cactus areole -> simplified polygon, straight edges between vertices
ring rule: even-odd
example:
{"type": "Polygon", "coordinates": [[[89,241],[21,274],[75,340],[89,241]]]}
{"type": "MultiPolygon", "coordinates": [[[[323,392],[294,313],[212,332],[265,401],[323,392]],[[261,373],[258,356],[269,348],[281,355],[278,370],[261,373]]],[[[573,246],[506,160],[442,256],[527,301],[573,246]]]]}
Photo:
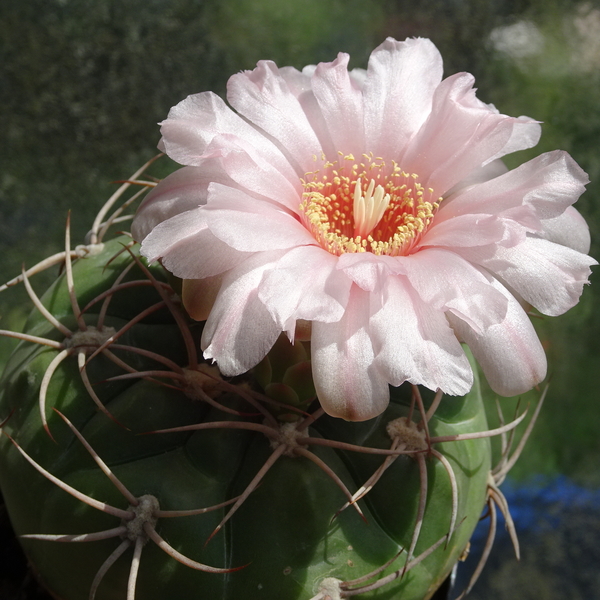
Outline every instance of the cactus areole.
{"type": "Polygon", "coordinates": [[[197,598],[286,600],[347,597],[419,600],[430,597],[461,555],[486,502],[490,457],[489,438],[447,440],[447,436],[484,431],[487,426],[478,384],[465,397],[444,399],[420,396],[417,387],[394,388],[390,405],[378,418],[356,424],[324,415],[301,376],[311,350],[305,344],[281,345],[252,373],[228,380],[198,358],[196,343],[202,325],[188,320],[161,267],[145,268],[128,238],[117,238],[73,261],[41,298],[46,315],[36,307],[26,324],[26,335],[4,371],[0,409],[6,419],[0,439],[0,482],[14,527],[39,579],[55,597],[67,600],[197,598]],[[284,403],[286,388],[295,401],[284,403]]]}

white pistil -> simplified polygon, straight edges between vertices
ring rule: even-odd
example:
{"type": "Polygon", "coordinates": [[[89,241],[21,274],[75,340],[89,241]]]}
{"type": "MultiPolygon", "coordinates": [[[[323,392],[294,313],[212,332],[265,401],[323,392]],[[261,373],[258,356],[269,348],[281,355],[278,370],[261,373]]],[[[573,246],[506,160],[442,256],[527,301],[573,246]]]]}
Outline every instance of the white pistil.
{"type": "Polygon", "coordinates": [[[355,183],[353,213],[354,211],[354,237],[359,237],[366,238],[380,221],[389,205],[390,201],[390,193],[386,194],[384,188],[380,185],[375,186],[375,180],[371,179],[365,194],[362,193],[361,179],[359,177],[355,183]]]}

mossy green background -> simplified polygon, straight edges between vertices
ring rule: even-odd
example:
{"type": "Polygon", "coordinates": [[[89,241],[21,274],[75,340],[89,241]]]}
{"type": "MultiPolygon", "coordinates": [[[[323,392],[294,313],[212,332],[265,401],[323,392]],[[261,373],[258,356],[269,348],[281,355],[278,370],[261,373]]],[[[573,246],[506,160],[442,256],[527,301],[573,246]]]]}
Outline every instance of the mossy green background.
{"type": "MultiPolygon", "coordinates": [[[[81,242],[99,205],[115,190],[114,181],[125,178],[154,154],[159,135],[157,124],[172,106],[188,94],[211,89],[223,95],[228,76],[265,58],[296,67],[333,59],[339,50],[351,53],[353,67],[364,67],[370,51],[388,35],[401,40],[408,36],[431,37],[443,54],[446,75],[465,70],[475,74],[480,98],[510,115],[529,115],[544,122],[542,140],[536,148],[508,158],[511,168],[543,151],[566,149],[588,173],[592,181],[577,206],[591,224],[593,257],[600,258],[600,2],[593,0],[249,0],[0,0],[0,253],[0,281],[17,275],[23,262],[29,265],[61,248],[67,209],[73,209],[73,240],[81,242]]],[[[597,375],[600,364],[600,274],[594,273],[579,305],[563,317],[539,319],[540,333],[547,348],[552,378],[547,404],[514,476],[563,473],[589,486],[600,486],[600,409],[598,405],[597,375]]],[[[0,294],[0,328],[16,327],[25,316],[25,290],[16,288],[0,294]]],[[[43,289],[52,274],[36,277],[33,284],[43,289]]],[[[0,339],[0,361],[13,344],[0,339]]],[[[154,174],[166,174],[172,166],[165,159],[154,174]]],[[[509,414],[515,402],[502,400],[509,414]]],[[[535,403],[536,393],[526,399],[535,403]]]]}

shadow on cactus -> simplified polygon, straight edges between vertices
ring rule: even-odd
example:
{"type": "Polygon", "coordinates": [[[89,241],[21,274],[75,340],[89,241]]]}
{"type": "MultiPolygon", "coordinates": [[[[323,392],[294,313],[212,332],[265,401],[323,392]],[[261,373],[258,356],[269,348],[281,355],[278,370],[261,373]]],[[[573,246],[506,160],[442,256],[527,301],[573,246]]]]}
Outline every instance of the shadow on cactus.
{"type": "Polygon", "coordinates": [[[65,599],[196,598],[332,600],[348,597],[413,600],[429,599],[467,550],[469,538],[486,505],[491,519],[490,535],[476,578],[492,544],[497,506],[505,514],[518,550],[506,502],[498,486],[521,451],[542,402],[512,455],[514,430],[526,414],[489,431],[478,381],[466,396],[449,400],[407,384],[393,389],[391,405],[375,419],[354,424],[326,415],[312,392],[309,343],[280,341],[255,371],[227,379],[203,359],[197,345],[203,325],[188,318],[174,289],[178,285],[159,264],[148,267],[127,233],[107,238],[112,225],[127,222],[126,209],[155,182],[139,179],[147,165],[121,186],[100,212],[92,227],[88,244],[71,249],[67,220],[65,251],[26,271],[4,287],[23,283],[35,307],[23,333],[1,331],[22,341],[5,368],[0,405],[5,420],[0,438],[1,484],[11,519],[38,578],[55,597],[65,599]],[[39,298],[29,279],[41,270],[59,267],[57,281],[39,298]],[[492,470],[490,436],[502,436],[502,461],[492,470]],[[113,207],[134,186],[142,188],[117,208],[113,207]]]}

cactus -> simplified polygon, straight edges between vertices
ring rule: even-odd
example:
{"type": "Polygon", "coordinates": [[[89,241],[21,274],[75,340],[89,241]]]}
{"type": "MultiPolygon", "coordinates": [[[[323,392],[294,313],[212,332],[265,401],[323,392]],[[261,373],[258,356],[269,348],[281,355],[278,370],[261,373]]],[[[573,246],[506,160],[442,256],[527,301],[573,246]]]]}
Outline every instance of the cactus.
{"type": "Polygon", "coordinates": [[[234,74],[227,83],[230,106],[209,92],[192,95],[175,106],[162,124],[161,148],[184,167],[157,184],[138,171],[115,192],[94,220],[87,243],[72,250],[68,218],[64,251],[29,269],[3,287],[22,282],[35,307],[22,333],[0,332],[21,340],[0,381],[0,484],[15,528],[38,576],[55,597],[64,599],[215,598],[242,600],[429,599],[468,550],[468,541],[483,509],[490,515],[490,533],[469,589],[491,550],[498,508],[504,514],[518,555],[518,542],[506,501],[498,487],[521,452],[541,406],[544,394],[514,451],[514,430],[526,414],[490,430],[471,349],[494,392],[509,396],[527,391],[545,378],[547,364],[543,347],[523,307],[528,304],[553,317],[575,305],[590,274],[589,230],[572,205],[583,191],[588,177],[565,152],[548,152],[508,172],[500,162],[503,155],[536,145],[540,124],[529,117],[510,118],[476,98],[472,76],[464,73],[442,79],[442,56],[428,39],[388,40],[372,52],[367,70],[348,70],[349,55],[299,71],[262,60],[252,72],[234,74]],[[42,269],[61,267],[55,283],[39,298],[29,278],[42,269]],[[114,224],[127,222],[129,207],[155,186],[139,208],[130,230],[111,239],[114,224]],[[500,457],[493,468],[491,436],[501,436],[500,457]]]}
{"type": "MultiPolygon", "coordinates": [[[[39,579],[55,597],[67,600],[165,599],[218,598],[236,600],[332,600],[349,597],[412,600],[429,599],[464,553],[473,530],[485,506],[495,524],[496,505],[511,519],[498,485],[519,455],[530,428],[513,454],[507,434],[525,417],[489,431],[478,379],[466,397],[448,399],[408,384],[392,389],[392,403],[379,417],[357,424],[325,415],[314,395],[310,372],[310,344],[280,339],[265,360],[249,373],[228,379],[204,360],[197,345],[203,325],[190,319],[180,305],[177,281],[158,264],[148,267],[129,235],[108,236],[139,193],[114,210],[114,203],[136,183],[145,192],[154,182],[141,179],[141,169],[106,203],[93,225],[88,244],[72,249],[67,221],[64,252],[42,262],[6,285],[23,282],[35,306],[23,333],[1,332],[22,340],[6,367],[1,386],[0,484],[15,529],[39,579]],[[59,265],[61,271],[53,285],[39,298],[29,280],[36,272],[59,265]],[[500,463],[492,470],[491,435],[505,438],[500,463]]],[[[493,527],[483,560],[491,546],[493,527]]]]}

